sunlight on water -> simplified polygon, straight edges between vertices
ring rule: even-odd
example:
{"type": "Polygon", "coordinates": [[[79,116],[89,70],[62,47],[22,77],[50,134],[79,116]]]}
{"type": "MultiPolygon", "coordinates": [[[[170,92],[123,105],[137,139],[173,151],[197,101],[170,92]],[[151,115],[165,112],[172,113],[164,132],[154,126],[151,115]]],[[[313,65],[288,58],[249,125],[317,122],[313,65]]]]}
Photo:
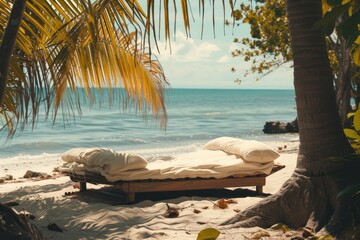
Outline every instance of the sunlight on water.
{"type": "Polygon", "coordinates": [[[149,119],[146,124],[142,117],[134,114],[133,110],[122,112],[122,104],[115,101],[110,109],[105,99],[101,107],[98,102],[90,108],[88,103],[83,102],[82,109],[83,115],[65,125],[60,117],[53,126],[51,121],[44,122],[42,116],[33,131],[29,128],[7,143],[3,132],[2,136],[1,155],[0,160],[11,157],[20,156],[31,156],[42,158],[44,154],[55,154],[54,157],[73,147],[101,147],[112,148],[119,151],[128,151],[140,153],[145,155],[181,153],[201,148],[207,141],[220,136],[227,136],[264,141],[287,141],[298,137],[291,134],[269,135],[263,135],[262,130],[266,121],[282,121],[286,122],[293,121],[296,116],[294,94],[293,90],[225,90],[173,89],[167,93],[167,104],[168,120],[166,129],[160,129],[155,121],[149,119]]]}

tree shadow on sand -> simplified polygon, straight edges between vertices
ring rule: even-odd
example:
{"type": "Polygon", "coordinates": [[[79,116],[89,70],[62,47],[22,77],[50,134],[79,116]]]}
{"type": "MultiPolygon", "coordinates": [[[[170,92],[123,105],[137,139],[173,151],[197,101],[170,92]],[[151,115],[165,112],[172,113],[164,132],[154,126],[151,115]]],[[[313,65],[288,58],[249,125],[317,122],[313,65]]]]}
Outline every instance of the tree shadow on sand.
{"type": "Polygon", "coordinates": [[[134,202],[127,203],[126,199],[126,195],[122,193],[115,187],[104,187],[99,189],[89,189],[84,192],[74,192],[69,194],[71,198],[75,198],[80,201],[88,203],[102,203],[112,205],[130,205],[139,203],[145,201],[147,201],[149,205],[153,202],[163,201],[167,201],[171,199],[171,202],[178,203],[184,200],[183,198],[197,199],[202,198],[210,199],[229,198],[263,197],[270,195],[271,194],[264,193],[260,194],[253,190],[243,188],[229,189],[218,189],[196,190],[177,191],[155,192],[150,192],[136,193],[136,197],[134,202]],[[178,200],[178,198],[182,198],[178,200]]]}

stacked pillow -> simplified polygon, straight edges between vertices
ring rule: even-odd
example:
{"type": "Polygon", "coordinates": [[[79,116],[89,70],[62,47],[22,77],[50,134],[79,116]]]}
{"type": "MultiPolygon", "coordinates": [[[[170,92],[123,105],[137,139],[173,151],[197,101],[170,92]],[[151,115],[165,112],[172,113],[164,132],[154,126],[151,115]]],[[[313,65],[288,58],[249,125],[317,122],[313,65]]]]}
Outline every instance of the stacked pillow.
{"type": "Polygon", "coordinates": [[[105,148],[73,148],[61,155],[63,161],[70,163],[74,162],[78,164],[83,164],[88,167],[99,167],[110,173],[122,172],[126,171],[131,170],[141,169],[146,167],[148,163],[145,159],[138,155],[129,153],[125,153],[117,152],[113,150],[105,148]]]}
{"type": "Polygon", "coordinates": [[[277,152],[270,146],[264,143],[258,141],[252,140],[245,140],[237,138],[227,137],[219,137],[207,143],[204,148],[208,150],[221,150],[227,153],[236,155],[240,156],[244,160],[248,162],[265,163],[272,162],[281,155],[277,152]]]}

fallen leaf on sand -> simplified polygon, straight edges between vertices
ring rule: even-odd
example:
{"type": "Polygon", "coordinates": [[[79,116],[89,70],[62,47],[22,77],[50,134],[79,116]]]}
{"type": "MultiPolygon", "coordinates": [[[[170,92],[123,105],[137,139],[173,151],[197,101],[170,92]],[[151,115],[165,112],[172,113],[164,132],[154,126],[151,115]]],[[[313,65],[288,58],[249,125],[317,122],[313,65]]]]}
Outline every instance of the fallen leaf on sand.
{"type": "Polygon", "coordinates": [[[229,200],[225,200],[227,204],[236,204],[239,202],[237,200],[231,199],[227,199],[229,200]]]}
{"type": "Polygon", "coordinates": [[[201,211],[197,209],[194,209],[193,212],[197,214],[201,213],[201,211]]]}
{"type": "Polygon", "coordinates": [[[167,208],[166,212],[164,214],[165,217],[168,218],[175,218],[179,216],[179,212],[176,208],[172,207],[171,207],[167,204],[166,203],[167,208]]]}
{"type": "Polygon", "coordinates": [[[241,212],[241,210],[239,209],[232,209],[237,213],[241,212]]]}
{"type": "Polygon", "coordinates": [[[217,239],[220,234],[220,233],[217,229],[211,228],[206,228],[199,232],[198,237],[197,235],[197,240],[213,240],[217,239]]]}
{"type": "Polygon", "coordinates": [[[289,231],[289,227],[286,225],[282,223],[278,223],[273,225],[272,224],[271,229],[276,230],[280,230],[284,233],[288,231],[289,231]]]}
{"type": "Polygon", "coordinates": [[[258,240],[262,238],[263,237],[270,237],[270,235],[267,231],[261,230],[258,231],[252,234],[250,239],[258,240]]]}
{"type": "Polygon", "coordinates": [[[195,223],[202,225],[206,224],[206,222],[203,222],[199,221],[195,223]]]}
{"type": "Polygon", "coordinates": [[[217,207],[221,209],[225,209],[228,208],[228,205],[226,201],[224,200],[226,199],[219,199],[214,205],[214,207],[217,207]]]}

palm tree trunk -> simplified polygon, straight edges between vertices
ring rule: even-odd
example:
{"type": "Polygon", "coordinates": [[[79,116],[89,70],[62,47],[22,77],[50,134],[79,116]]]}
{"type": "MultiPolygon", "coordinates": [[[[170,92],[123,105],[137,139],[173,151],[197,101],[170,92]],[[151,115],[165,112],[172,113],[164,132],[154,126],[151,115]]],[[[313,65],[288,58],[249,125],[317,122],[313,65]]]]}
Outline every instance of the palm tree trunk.
{"type": "Polygon", "coordinates": [[[315,158],[319,159],[328,157],[341,156],[352,152],[352,149],[344,135],[340,119],[338,114],[332,80],[332,75],[329,62],[324,36],[319,29],[314,30],[310,30],[315,23],[321,19],[321,1],[308,0],[304,1],[299,1],[287,0],[287,7],[291,37],[291,41],[294,58],[294,82],[298,115],[300,144],[299,154],[311,159],[315,158]]]}
{"type": "Polygon", "coordinates": [[[12,9],[9,20],[4,33],[0,48],[0,107],[1,107],[5,96],[7,83],[7,80],[12,52],[16,42],[16,39],[25,8],[26,0],[14,0],[12,9]]]}
{"type": "Polygon", "coordinates": [[[351,164],[345,164],[341,161],[329,161],[329,157],[341,158],[354,152],[343,132],[337,109],[331,71],[324,37],[319,29],[313,29],[314,24],[322,18],[322,0],[287,0],[287,8],[294,64],[294,81],[298,118],[300,145],[297,166],[292,176],[282,187],[279,192],[240,213],[235,217],[229,220],[224,224],[235,224],[232,226],[249,227],[255,226],[268,227],[276,223],[284,223],[293,228],[306,227],[310,228],[316,232],[328,232],[337,235],[347,231],[352,220],[351,213],[347,207],[350,199],[341,199],[337,197],[340,190],[350,183],[345,181],[339,182],[332,175],[343,171],[348,173],[353,171],[351,164]]]}
{"type": "Polygon", "coordinates": [[[350,101],[351,99],[351,60],[352,62],[351,55],[351,48],[347,46],[346,40],[342,37],[340,37],[340,41],[339,48],[341,48],[340,63],[339,69],[339,73],[338,78],[336,84],[337,89],[336,94],[336,100],[342,125],[345,126],[347,119],[348,121],[347,114],[352,110],[351,107],[350,101]]]}

